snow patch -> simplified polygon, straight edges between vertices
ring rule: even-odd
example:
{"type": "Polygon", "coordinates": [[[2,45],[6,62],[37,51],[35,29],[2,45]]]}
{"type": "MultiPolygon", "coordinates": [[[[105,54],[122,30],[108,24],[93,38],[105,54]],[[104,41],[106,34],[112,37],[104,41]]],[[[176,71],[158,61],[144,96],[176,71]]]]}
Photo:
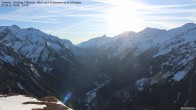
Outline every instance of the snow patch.
{"type": "Polygon", "coordinates": [[[96,96],[97,90],[98,90],[104,86],[105,84],[109,83],[109,80],[107,81],[106,82],[101,84],[96,88],[94,90],[90,91],[87,93],[86,92],[87,100],[86,98],[87,101],[85,102],[89,103],[93,102],[92,101],[96,96]]]}
{"type": "Polygon", "coordinates": [[[22,95],[18,95],[16,96],[12,96],[6,97],[0,96],[0,110],[25,110],[40,109],[44,109],[42,108],[46,107],[46,105],[42,105],[30,104],[22,104],[25,102],[37,102],[38,100],[34,98],[28,97],[22,95]]]}
{"type": "Polygon", "coordinates": [[[184,78],[184,76],[188,73],[185,71],[180,71],[176,73],[172,79],[178,81],[179,81],[184,78]]]}
{"type": "MultiPolygon", "coordinates": [[[[97,91],[101,88],[106,84],[108,84],[110,80],[109,79],[107,80],[103,83],[99,84],[98,83],[97,81],[95,82],[97,86],[96,88],[86,93],[86,97],[85,102],[86,102],[85,106],[89,107],[88,108],[87,110],[91,110],[91,106],[94,106],[94,102],[96,97],[97,91]]],[[[101,74],[101,77],[105,76],[103,77],[107,77],[103,74],[103,76],[101,74]]]]}
{"type": "Polygon", "coordinates": [[[136,86],[140,91],[144,90],[144,84],[146,84],[148,80],[149,79],[144,78],[140,78],[142,79],[137,80],[135,84],[136,84],[136,86]]]}
{"type": "Polygon", "coordinates": [[[20,82],[17,82],[17,86],[21,89],[23,90],[24,89],[20,82]]]}
{"type": "Polygon", "coordinates": [[[50,65],[44,65],[43,67],[43,71],[48,73],[52,71],[53,68],[51,67],[48,66],[50,65]]]}
{"type": "Polygon", "coordinates": [[[12,57],[6,54],[3,54],[5,55],[1,55],[4,57],[0,57],[0,59],[7,62],[12,64],[13,66],[14,64],[15,59],[12,57]]]}

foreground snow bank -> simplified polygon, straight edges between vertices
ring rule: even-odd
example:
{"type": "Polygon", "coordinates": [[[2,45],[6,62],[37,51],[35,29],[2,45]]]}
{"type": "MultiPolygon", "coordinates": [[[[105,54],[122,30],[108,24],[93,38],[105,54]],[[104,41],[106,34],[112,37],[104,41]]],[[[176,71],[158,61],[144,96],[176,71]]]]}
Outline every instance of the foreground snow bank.
{"type": "Polygon", "coordinates": [[[12,96],[0,96],[0,110],[28,110],[37,109],[35,108],[44,109],[42,108],[46,107],[46,105],[42,105],[30,104],[23,104],[23,103],[31,101],[32,102],[38,102],[38,100],[34,98],[30,97],[28,97],[21,95],[16,95],[12,96]]]}
{"type": "Polygon", "coordinates": [[[48,98],[43,98],[40,100],[39,100],[35,98],[22,95],[0,95],[0,110],[37,110],[35,109],[44,110],[50,110],[61,108],[61,110],[71,110],[62,103],[55,98],[54,97],[50,98],[46,97],[48,98]],[[50,100],[46,100],[49,99],[53,99],[52,101],[50,100]]]}

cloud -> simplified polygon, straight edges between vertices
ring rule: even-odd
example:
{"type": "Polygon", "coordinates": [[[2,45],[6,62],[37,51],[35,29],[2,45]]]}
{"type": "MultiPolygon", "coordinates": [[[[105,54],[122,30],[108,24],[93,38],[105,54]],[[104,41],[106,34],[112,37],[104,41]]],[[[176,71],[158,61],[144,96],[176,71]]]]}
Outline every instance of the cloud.
{"type": "Polygon", "coordinates": [[[0,14],[0,17],[5,19],[12,20],[17,21],[15,20],[29,22],[51,23],[55,23],[66,22],[61,19],[71,17],[83,18],[94,17],[94,18],[99,17],[103,17],[107,15],[106,10],[111,9],[109,8],[115,7],[122,4],[130,5],[134,11],[138,14],[145,16],[147,16],[144,14],[148,14],[175,13],[192,13],[196,12],[196,9],[192,8],[185,8],[191,6],[196,6],[196,3],[188,4],[165,5],[155,5],[138,2],[134,0],[133,1],[127,0],[123,1],[115,0],[88,0],[94,3],[90,4],[85,4],[86,2],[83,4],[78,6],[68,5],[57,5],[59,6],[53,5],[39,5],[28,7],[26,8],[22,7],[10,12],[6,13],[0,14]],[[184,8],[179,8],[181,7],[186,7],[184,8]]]}
{"type": "MultiPolygon", "coordinates": [[[[101,13],[96,13],[104,9],[103,7],[108,6],[101,3],[97,3],[99,4],[94,4],[86,5],[88,4],[80,5],[34,5],[27,7],[19,7],[14,9],[16,10],[8,11],[5,13],[0,13],[0,18],[6,20],[6,19],[9,20],[19,21],[30,22],[49,23],[57,23],[64,22],[66,21],[62,20],[63,18],[72,17],[76,17],[80,18],[89,17],[103,16],[103,14],[101,13]]],[[[55,0],[57,1],[59,0],[55,0]]]]}
{"type": "Polygon", "coordinates": [[[81,24],[88,21],[89,20],[86,20],[79,22],[66,27],[61,29],[54,33],[58,33],[61,32],[65,30],[73,27],[81,24]]]}
{"type": "Polygon", "coordinates": [[[48,21],[42,21],[34,20],[20,19],[6,18],[0,18],[2,20],[16,21],[21,21],[28,22],[41,23],[48,23],[46,24],[50,23],[48,24],[52,23],[50,24],[57,23],[63,23],[61,22],[48,21]]]}

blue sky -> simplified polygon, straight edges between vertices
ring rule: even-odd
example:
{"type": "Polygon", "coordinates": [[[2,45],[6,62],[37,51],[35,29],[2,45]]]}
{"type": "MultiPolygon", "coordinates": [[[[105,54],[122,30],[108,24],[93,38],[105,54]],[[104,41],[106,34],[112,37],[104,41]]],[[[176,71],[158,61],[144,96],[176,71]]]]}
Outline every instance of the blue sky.
{"type": "MultiPolygon", "coordinates": [[[[142,30],[147,27],[150,27],[164,29],[169,29],[177,27],[189,22],[196,22],[196,0],[75,0],[83,3],[79,4],[55,5],[32,5],[28,7],[8,7],[0,7],[0,25],[7,26],[15,24],[23,28],[33,27],[45,32],[59,37],[63,39],[67,39],[71,40],[74,44],[78,44],[91,38],[97,37],[106,34],[107,36],[112,37],[124,31],[133,31],[137,32],[142,30]]],[[[54,1],[69,1],[67,0],[51,0],[54,1]]],[[[48,0],[42,0],[45,1],[50,1],[48,0]]],[[[17,0],[22,1],[24,0],[17,0]]]]}

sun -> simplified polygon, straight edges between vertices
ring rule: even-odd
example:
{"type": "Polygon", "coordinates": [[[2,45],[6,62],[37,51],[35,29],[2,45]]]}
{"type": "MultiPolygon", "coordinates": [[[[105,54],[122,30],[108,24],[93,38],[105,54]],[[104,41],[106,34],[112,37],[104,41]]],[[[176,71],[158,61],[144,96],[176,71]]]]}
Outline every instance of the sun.
{"type": "Polygon", "coordinates": [[[118,4],[113,7],[108,9],[106,13],[106,18],[109,25],[109,27],[108,27],[111,33],[118,34],[125,31],[138,30],[136,29],[139,22],[141,22],[141,19],[135,10],[133,6],[130,6],[130,4],[131,3],[127,4],[123,2],[123,4],[118,3],[118,4]]]}

